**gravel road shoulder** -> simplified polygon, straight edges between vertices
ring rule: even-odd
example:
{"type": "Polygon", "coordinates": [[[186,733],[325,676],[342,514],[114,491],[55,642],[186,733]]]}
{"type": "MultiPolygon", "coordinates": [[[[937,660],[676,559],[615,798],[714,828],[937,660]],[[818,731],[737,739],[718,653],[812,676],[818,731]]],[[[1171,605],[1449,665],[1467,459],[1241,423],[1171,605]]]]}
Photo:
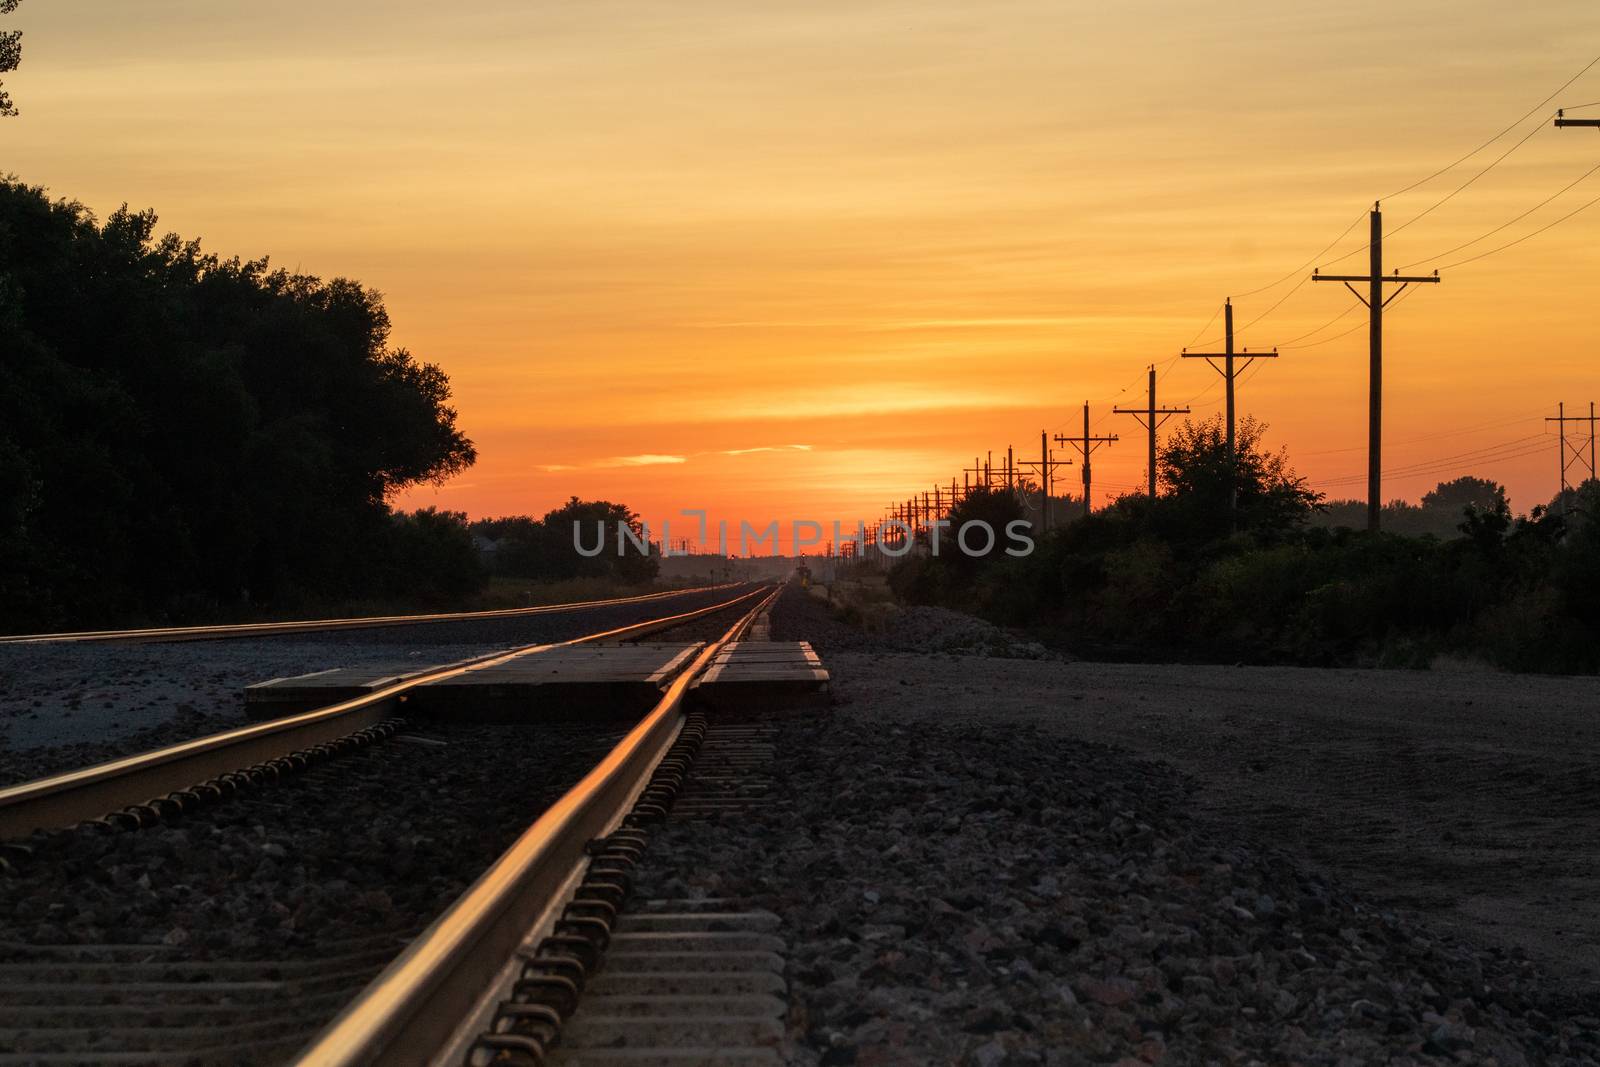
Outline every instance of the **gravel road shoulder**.
{"type": "Polygon", "coordinates": [[[827,658],[840,704],[827,716],[786,725],[778,768],[786,804],[741,824],[675,826],[666,848],[685,851],[659,892],[747,896],[788,918],[797,1063],[1171,1063],[1594,1063],[1600,1050],[1600,768],[1593,680],[1499,675],[1040,662],[982,656],[890,653],[868,634],[849,652],[836,636],[827,658]]]}

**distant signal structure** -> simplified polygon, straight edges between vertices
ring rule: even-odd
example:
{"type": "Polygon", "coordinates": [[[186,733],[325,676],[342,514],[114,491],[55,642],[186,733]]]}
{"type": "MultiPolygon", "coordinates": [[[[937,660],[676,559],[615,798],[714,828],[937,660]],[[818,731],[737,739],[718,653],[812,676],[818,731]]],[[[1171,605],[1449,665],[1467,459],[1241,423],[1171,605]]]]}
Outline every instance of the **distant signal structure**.
{"type": "Polygon", "coordinates": [[[1382,357],[1382,328],[1384,308],[1411,284],[1436,284],[1441,281],[1436,270],[1432,275],[1401,276],[1397,269],[1391,277],[1383,275],[1381,204],[1375,203],[1370,215],[1370,269],[1367,275],[1321,275],[1319,270],[1314,271],[1312,281],[1341,281],[1369,310],[1369,435],[1368,458],[1368,530],[1379,531],[1381,519],[1382,357]],[[1369,285],[1368,295],[1364,296],[1352,286],[1352,281],[1369,285]],[[1397,285],[1401,287],[1385,298],[1384,285],[1397,285]]]}
{"type": "Polygon", "coordinates": [[[1545,422],[1555,422],[1558,428],[1559,494],[1565,510],[1568,491],[1574,488],[1569,478],[1569,473],[1574,466],[1588,469],[1588,481],[1596,478],[1596,417],[1595,404],[1591,400],[1588,415],[1565,416],[1564,403],[1558,403],[1558,416],[1546,417],[1545,422]],[[1569,442],[1566,431],[1566,424],[1587,422],[1589,429],[1587,456],[1585,456],[1581,436],[1577,442],[1569,442]]]}
{"type": "MultiPolygon", "coordinates": [[[[1155,365],[1151,364],[1148,374],[1148,406],[1143,408],[1131,408],[1113,407],[1113,413],[1132,415],[1146,428],[1148,436],[1148,494],[1153,499],[1157,493],[1157,430],[1172,415],[1190,413],[1190,407],[1174,408],[1158,408],[1156,399],[1157,379],[1155,365]]],[[[1232,381],[1233,371],[1230,358],[1228,371],[1229,455],[1231,463],[1233,452],[1232,409],[1232,381]]],[[[1229,317],[1228,346],[1231,352],[1231,304],[1229,304],[1229,317]]]]}

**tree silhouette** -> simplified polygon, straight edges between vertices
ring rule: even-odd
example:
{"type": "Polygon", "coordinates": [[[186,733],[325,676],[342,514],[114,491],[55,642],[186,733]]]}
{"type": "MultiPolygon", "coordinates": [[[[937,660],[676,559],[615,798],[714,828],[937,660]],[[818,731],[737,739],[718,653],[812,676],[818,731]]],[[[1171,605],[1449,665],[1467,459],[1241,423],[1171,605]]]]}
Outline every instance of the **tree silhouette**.
{"type": "Polygon", "coordinates": [[[1453,521],[1460,522],[1464,509],[1471,508],[1481,511],[1493,511],[1507,505],[1507,498],[1504,486],[1491,480],[1472,476],[1461,476],[1449,481],[1440,482],[1436,487],[1423,495],[1421,502],[1421,508],[1445,512],[1453,521]]]}
{"type": "Polygon", "coordinates": [[[390,322],[378,294],[349,279],[325,280],[270,268],[265,260],[223,259],[173,235],[156,239],[154,213],[120,209],[101,223],[79,204],[49,200],[42,190],[0,179],[0,521],[0,627],[102,623],[141,615],[154,621],[242,604],[285,604],[310,595],[332,600],[382,593],[405,576],[397,541],[412,555],[447,544],[433,516],[399,525],[385,503],[398,489],[458,473],[475,459],[475,449],[457,427],[445,373],[390,344],[390,322]]]}
{"type": "Polygon", "coordinates": [[[1159,483],[1166,498],[1179,507],[1193,534],[1208,537],[1222,536],[1229,527],[1229,480],[1237,488],[1238,528],[1263,533],[1280,532],[1303,524],[1323,497],[1289,466],[1286,451],[1270,452],[1262,441],[1268,425],[1248,416],[1237,424],[1235,460],[1230,462],[1222,416],[1199,420],[1186,419],[1172,431],[1158,452],[1159,483]]]}
{"type": "MultiPolygon", "coordinates": [[[[21,58],[20,31],[0,31],[0,74],[8,73],[17,69],[21,58]]],[[[14,116],[18,113],[10,97],[0,81],[0,116],[14,116]]],[[[22,0],[0,0],[0,15],[13,13],[22,0]]]]}

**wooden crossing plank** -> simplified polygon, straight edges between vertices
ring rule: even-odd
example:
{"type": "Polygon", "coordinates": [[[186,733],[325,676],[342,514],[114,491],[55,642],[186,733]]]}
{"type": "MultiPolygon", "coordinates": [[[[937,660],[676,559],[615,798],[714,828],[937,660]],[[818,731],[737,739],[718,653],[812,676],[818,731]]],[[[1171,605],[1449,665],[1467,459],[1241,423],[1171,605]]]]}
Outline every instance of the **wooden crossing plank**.
{"type": "MultiPolygon", "coordinates": [[[[480,668],[413,690],[404,710],[408,716],[437,715],[472,721],[518,721],[588,714],[640,714],[654,705],[662,689],[693,660],[702,643],[642,643],[613,645],[585,645],[532,652],[506,662],[480,668]]],[[[335,668],[295,677],[272,679],[245,687],[246,710],[253,718],[266,719],[320,707],[369,693],[431,668],[414,662],[353,668],[335,668]]]]}
{"type": "Polygon", "coordinates": [[[703,642],[576,646],[552,649],[419,686],[408,703],[407,713],[469,721],[517,722],[599,715],[639,715],[653,707],[666,685],[692,662],[703,642]]]}
{"type": "Polygon", "coordinates": [[[769,710],[828,706],[831,701],[829,674],[808,642],[775,642],[758,640],[737,642],[721,650],[696,684],[694,692],[697,699],[713,710],[769,710]]]}
{"type": "Polygon", "coordinates": [[[245,686],[243,696],[247,717],[259,720],[279,717],[355,698],[394,684],[432,667],[411,661],[354,668],[333,668],[304,675],[271,679],[245,686]]]}

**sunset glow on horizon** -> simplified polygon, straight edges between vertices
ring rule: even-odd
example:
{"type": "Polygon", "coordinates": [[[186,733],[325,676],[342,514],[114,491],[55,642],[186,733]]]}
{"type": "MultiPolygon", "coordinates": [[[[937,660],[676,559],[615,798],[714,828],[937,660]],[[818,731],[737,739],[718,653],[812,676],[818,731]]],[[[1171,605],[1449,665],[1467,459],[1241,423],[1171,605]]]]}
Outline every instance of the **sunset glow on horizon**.
{"type": "MultiPolygon", "coordinates": [[[[1383,196],[1387,265],[1443,275],[1391,305],[1385,351],[1385,496],[1415,500],[1438,481],[1469,473],[1505,482],[1519,511],[1556,494],[1557,451],[1543,418],[1600,401],[1600,205],[1500,253],[1457,266],[1600,198],[1600,136],[1549,127],[1554,108],[1600,102],[1600,64],[1512,132],[1446,174],[1389,198],[1500,132],[1600,54],[1600,7],[1568,0],[1526,9],[1489,2],[1325,5],[876,2],[532,5],[495,0],[459,6],[354,0],[247,7],[168,0],[135,5],[54,0],[18,8],[26,60],[6,81],[23,114],[0,125],[6,171],[105,215],[125,201],[212,251],[360,281],[384,293],[397,344],[444,368],[479,463],[457,479],[398,499],[486,516],[545,512],[573,495],[624,502],[654,523],[695,507],[732,522],[877,520],[885,505],[949,480],[988,451],[1037,462],[1040,432],[1077,431],[1088,400],[1097,431],[1123,437],[1095,455],[1095,506],[1144,482],[1143,430],[1110,407],[1144,403],[1146,366],[1158,365],[1162,404],[1220,411],[1220,378],[1179,349],[1218,345],[1222,299],[1234,294],[1241,347],[1283,349],[1242,381],[1239,409],[1270,424],[1269,441],[1331,498],[1365,495],[1367,368],[1365,312],[1342,286],[1305,284],[1313,254],[1355,224],[1315,265],[1365,271],[1366,211],[1383,196]],[[1456,195],[1428,210],[1528,134],[1527,143],[1456,195]],[[1470,243],[1571,185],[1568,191],[1484,240],[1470,243]]],[[[1057,486],[1079,492],[1077,466],[1060,471],[1057,486]]]]}

